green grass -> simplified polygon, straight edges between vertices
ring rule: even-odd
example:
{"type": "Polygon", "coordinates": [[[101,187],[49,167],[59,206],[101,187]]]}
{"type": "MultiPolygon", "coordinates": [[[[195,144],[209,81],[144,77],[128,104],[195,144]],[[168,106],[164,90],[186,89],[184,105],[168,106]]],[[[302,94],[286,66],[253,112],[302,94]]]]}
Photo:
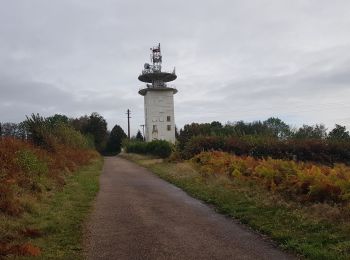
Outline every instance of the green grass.
{"type": "Polygon", "coordinates": [[[217,211],[237,219],[271,238],[278,243],[281,248],[295,253],[309,259],[350,259],[350,226],[349,219],[338,215],[336,206],[316,204],[303,205],[299,203],[288,201],[282,197],[271,193],[261,188],[253,182],[246,182],[234,181],[226,177],[206,176],[198,173],[189,162],[175,163],[161,162],[152,158],[148,158],[143,156],[126,154],[124,157],[145,166],[157,175],[181,188],[190,195],[214,206],[217,211]]]}
{"type": "MultiPolygon", "coordinates": [[[[37,238],[33,238],[26,241],[41,249],[41,256],[35,258],[44,259],[83,259],[82,239],[84,222],[91,208],[92,202],[98,192],[99,186],[98,180],[102,168],[103,162],[101,158],[75,172],[71,174],[65,179],[66,183],[61,190],[53,193],[36,204],[31,213],[27,213],[19,219],[13,219],[9,220],[8,226],[12,226],[12,229],[19,229],[21,226],[39,230],[42,235],[37,238]]],[[[18,256],[14,259],[20,259],[18,256]]]]}

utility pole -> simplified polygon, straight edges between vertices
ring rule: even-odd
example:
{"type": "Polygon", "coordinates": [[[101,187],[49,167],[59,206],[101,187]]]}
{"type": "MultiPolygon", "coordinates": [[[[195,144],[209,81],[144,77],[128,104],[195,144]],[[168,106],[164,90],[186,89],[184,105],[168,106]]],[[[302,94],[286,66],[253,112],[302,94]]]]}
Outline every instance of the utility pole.
{"type": "Polygon", "coordinates": [[[130,109],[127,109],[127,113],[125,114],[127,114],[128,124],[128,138],[130,141],[130,117],[131,119],[130,115],[131,113],[130,109]]]}
{"type": "Polygon", "coordinates": [[[145,141],[145,137],[144,132],[145,125],[143,124],[139,126],[143,127],[142,128],[142,130],[143,134],[142,132],[143,136],[143,140],[145,141]]]}

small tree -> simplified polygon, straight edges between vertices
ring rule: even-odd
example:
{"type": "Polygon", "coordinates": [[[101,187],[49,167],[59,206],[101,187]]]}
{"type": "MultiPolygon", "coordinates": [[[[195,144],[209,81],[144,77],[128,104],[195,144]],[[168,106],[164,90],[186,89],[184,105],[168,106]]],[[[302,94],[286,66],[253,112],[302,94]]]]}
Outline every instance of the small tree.
{"type": "Polygon", "coordinates": [[[289,137],[291,135],[291,131],[289,126],[284,122],[281,119],[272,117],[264,121],[263,124],[271,131],[272,135],[281,139],[285,139],[289,137]]]}
{"type": "Polygon", "coordinates": [[[98,113],[94,112],[89,116],[83,116],[77,119],[70,120],[71,125],[77,130],[84,134],[85,136],[89,136],[90,139],[93,139],[95,148],[100,152],[102,152],[105,150],[108,136],[107,129],[107,123],[105,119],[100,115],[98,113]]]}
{"type": "Polygon", "coordinates": [[[327,130],[323,124],[318,125],[316,124],[315,126],[303,125],[294,135],[295,138],[302,139],[324,139],[327,137],[327,133],[326,130],[327,130]]]}
{"type": "Polygon", "coordinates": [[[334,129],[328,133],[328,139],[333,140],[350,140],[350,138],[349,131],[346,131],[346,128],[347,127],[336,124],[334,129]]]}
{"type": "Polygon", "coordinates": [[[29,139],[33,141],[36,145],[41,146],[43,146],[47,148],[52,148],[51,145],[52,145],[51,140],[51,132],[48,126],[46,119],[38,114],[33,113],[30,117],[26,115],[26,119],[24,122],[26,129],[28,133],[29,139]]]}
{"type": "Polygon", "coordinates": [[[139,129],[136,135],[135,139],[140,141],[144,141],[144,138],[140,131],[139,129]]]}
{"type": "Polygon", "coordinates": [[[123,139],[125,139],[127,136],[123,130],[119,125],[115,125],[112,130],[110,134],[108,139],[106,148],[105,153],[111,155],[115,155],[119,153],[120,153],[123,139]]]}

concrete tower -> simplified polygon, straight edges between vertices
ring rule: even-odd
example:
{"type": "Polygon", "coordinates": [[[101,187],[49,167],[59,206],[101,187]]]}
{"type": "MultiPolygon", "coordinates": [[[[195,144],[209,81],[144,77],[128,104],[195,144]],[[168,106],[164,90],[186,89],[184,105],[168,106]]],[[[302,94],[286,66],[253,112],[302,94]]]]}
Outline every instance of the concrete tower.
{"type": "Polygon", "coordinates": [[[146,141],[159,140],[165,140],[174,143],[175,141],[175,132],[174,109],[174,100],[173,95],[177,93],[176,87],[168,86],[167,83],[176,79],[175,68],[174,68],[173,72],[166,72],[161,70],[162,58],[160,47],[160,43],[158,46],[151,48],[151,64],[146,63],[141,75],[137,78],[141,81],[146,83],[146,87],[140,89],[138,93],[144,97],[145,121],[145,137],[146,141]]]}

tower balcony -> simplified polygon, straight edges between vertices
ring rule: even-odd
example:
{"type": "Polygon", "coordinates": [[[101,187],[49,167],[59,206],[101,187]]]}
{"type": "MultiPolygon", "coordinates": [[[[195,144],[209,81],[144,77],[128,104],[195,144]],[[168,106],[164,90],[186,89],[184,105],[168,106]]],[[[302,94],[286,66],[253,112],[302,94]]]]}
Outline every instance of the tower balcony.
{"type": "Polygon", "coordinates": [[[138,79],[143,82],[147,83],[151,83],[155,81],[160,81],[169,82],[175,80],[177,77],[176,73],[175,75],[175,70],[172,72],[161,71],[157,71],[146,69],[141,72],[143,73],[139,75],[138,79]]]}
{"type": "Polygon", "coordinates": [[[176,87],[171,85],[167,85],[160,87],[158,86],[156,87],[149,84],[147,84],[146,87],[139,88],[139,89],[138,93],[143,96],[145,96],[148,90],[149,91],[172,91],[174,95],[175,94],[178,92],[178,91],[176,87]]]}

